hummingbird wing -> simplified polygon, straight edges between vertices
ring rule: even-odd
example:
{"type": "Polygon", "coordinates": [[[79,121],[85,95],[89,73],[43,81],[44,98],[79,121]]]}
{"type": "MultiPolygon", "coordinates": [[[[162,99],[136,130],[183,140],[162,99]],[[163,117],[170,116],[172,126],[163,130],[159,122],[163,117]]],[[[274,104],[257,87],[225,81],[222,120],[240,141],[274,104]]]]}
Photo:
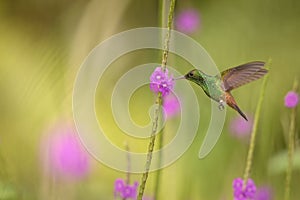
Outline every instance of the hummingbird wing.
{"type": "Polygon", "coordinates": [[[221,73],[221,80],[223,81],[224,89],[226,92],[239,87],[247,83],[251,82],[260,78],[264,76],[268,71],[269,70],[264,69],[265,62],[257,61],[253,61],[255,62],[251,62],[232,68],[228,69],[222,72],[221,73]]]}

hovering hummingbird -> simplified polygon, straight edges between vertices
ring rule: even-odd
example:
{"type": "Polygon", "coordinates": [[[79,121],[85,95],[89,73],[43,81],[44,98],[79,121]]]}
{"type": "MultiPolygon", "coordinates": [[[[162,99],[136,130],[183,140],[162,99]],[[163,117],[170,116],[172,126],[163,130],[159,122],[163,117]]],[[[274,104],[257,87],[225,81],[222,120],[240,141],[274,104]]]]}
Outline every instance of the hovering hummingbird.
{"type": "Polygon", "coordinates": [[[225,70],[220,75],[212,76],[206,74],[201,71],[196,69],[192,70],[182,77],[176,79],[180,79],[184,78],[195,83],[201,87],[207,96],[219,103],[219,109],[224,109],[224,102],[229,106],[235,110],[247,121],[248,121],[247,117],[241,110],[238,106],[234,98],[230,92],[234,89],[253,81],[259,79],[265,75],[269,71],[263,68],[266,62],[257,61],[253,61],[255,62],[250,62],[236,67],[225,70]]]}

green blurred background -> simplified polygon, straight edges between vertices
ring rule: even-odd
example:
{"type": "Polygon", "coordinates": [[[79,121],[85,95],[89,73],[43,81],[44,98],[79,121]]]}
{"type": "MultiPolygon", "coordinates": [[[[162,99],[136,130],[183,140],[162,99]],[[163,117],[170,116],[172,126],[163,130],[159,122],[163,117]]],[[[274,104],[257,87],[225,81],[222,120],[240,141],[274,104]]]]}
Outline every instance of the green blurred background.
{"type": "MultiPolygon", "coordinates": [[[[40,141],[47,128],[58,121],[72,120],[72,91],[77,71],[84,59],[95,46],[115,33],[138,27],[159,26],[159,1],[133,0],[88,1],[78,0],[46,0],[42,1],[32,0],[1,0],[0,5],[0,102],[1,118],[0,123],[1,191],[8,190],[13,194],[6,196],[10,199],[113,199],[113,185],[115,178],[127,176],[97,162],[91,158],[92,168],[89,176],[81,181],[64,184],[52,184],[52,192],[57,195],[43,196],[45,182],[52,182],[51,178],[45,178],[42,172],[40,160],[40,141]]],[[[251,177],[255,180],[257,185],[269,185],[272,189],[276,200],[283,199],[285,180],[285,168],[269,171],[285,163],[275,161],[270,168],[269,161],[287,148],[286,135],[288,130],[290,110],[284,107],[284,96],[291,89],[295,78],[300,78],[300,2],[292,0],[285,1],[273,0],[254,1],[234,0],[212,0],[208,1],[186,0],[177,2],[175,14],[188,8],[198,9],[201,17],[201,25],[199,30],[190,36],[200,43],[208,52],[221,70],[252,60],[273,60],[259,127],[251,177]]],[[[176,162],[162,171],[160,199],[202,199],[206,200],[225,199],[232,199],[232,179],[243,175],[247,151],[248,143],[232,137],[229,133],[230,120],[237,115],[232,110],[228,110],[226,123],[220,140],[210,155],[202,161],[197,158],[198,151],[204,136],[202,132],[208,125],[210,117],[209,100],[199,88],[193,86],[198,96],[200,106],[204,108],[199,128],[199,134],[189,150],[176,162]]],[[[122,148],[123,140],[128,140],[129,145],[133,151],[146,151],[148,140],[141,141],[119,136],[123,133],[115,127],[109,108],[111,92],[115,83],[128,70],[136,65],[151,62],[160,63],[160,52],[144,50],[130,54],[121,62],[114,63],[113,69],[107,71],[105,77],[100,83],[97,93],[97,113],[110,133],[108,137],[122,148]]],[[[148,109],[154,100],[154,96],[146,87],[134,95],[130,109],[132,114],[140,124],[149,123],[148,109]]],[[[254,113],[262,81],[261,80],[232,92],[241,107],[247,113],[254,113]]],[[[299,165],[294,168],[292,179],[291,199],[300,199],[299,182],[299,165]]],[[[169,65],[183,66],[178,71],[185,73],[194,67],[174,56],[169,65]]],[[[150,173],[146,191],[148,197],[153,194],[155,173],[150,173]]],[[[170,127],[176,127],[178,119],[170,121],[170,127]]],[[[132,175],[132,180],[140,181],[140,175],[132,175]]],[[[166,141],[172,138],[171,132],[166,141]]]]}

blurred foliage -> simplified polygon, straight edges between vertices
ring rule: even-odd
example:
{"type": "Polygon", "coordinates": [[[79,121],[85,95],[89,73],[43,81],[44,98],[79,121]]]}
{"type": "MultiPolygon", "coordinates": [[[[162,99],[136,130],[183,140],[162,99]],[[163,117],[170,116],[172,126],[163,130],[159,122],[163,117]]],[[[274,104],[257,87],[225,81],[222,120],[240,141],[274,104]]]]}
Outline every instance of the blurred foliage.
{"type": "MultiPolygon", "coordinates": [[[[94,161],[92,175],[80,183],[57,183],[49,177],[43,175],[40,162],[40,141],[49,126],[58,121],[72,118],[72,91],[77,71],[84,59],[95,46],[115,33],[137,27],[158,26],[158,1],[124,0],[92,0],[88,1],[78,0],[46,0],[42,1],[32,0],[1,0],[0,5],[0,109],[1,113],[0,120],[0,197],[4,192],[6,199],[75,199],[113,199],[113,183],[116,178],[127,176],[94,161]],[[52,196],[44,197],[45,191],[51,192],[52,196]]],[[[282,171],[285,160],[278,154],[287,149],[286,136],[289,120],[289,110],[284,107],[283,102],[284,95],[292,88],[294,78],[300,78],[300,49],[298,45],[300,41],[300,2],[292,0],[282,1],[278,0],[250,1],[231,0],[227,1],[214,0],[208,1],[187,0],[177,2],[176,11],[192,7],[199,10],[201,17],[201,29],[191,36],[207,50],[221,70],[252,60],[267,60],[272,57],[272,65],[258,133],[257,143],[254,155],[252,177],[258,185],[270,185],[273,189],[276,199],[282,199],[284,188],[284,172],[273,174],[268,171],[282,171]],[[270,162],[273,156],[277,156],[270,162]]],[[[191,147],[177,162],[162,171],[161,199],[232,199],[231,183],[233,179],[242,175],[244,169],[247,150],[247,144],[231,137],[228,130],[230,119],[237,114],[229,109],[227,119],[221,138],[209,156],[203,160],[197,159],[198,151],[210,118],[210,101],[199,88],[193,85],[198,97],[202,116],[197,137],[191,147]]],[[[160,62],[160,51],[146,50],[131,53],[116,61],[101,80],[97,92],[97,114],[100,120],[104,120],[110,139],[122,148],[123,140],[128,140],[132,150],[144,152],[147,146],[147,141],[141,141],[120,136],[121,132],[114,123],[109,107],[111,93],[114,85],[123,74],[134,66],[148,62],[160,62]]],[[[154,98],[146,86],[137,91],[131,103],[130,111],[140,124],[149,122],[148,106],[152,105],[154,98]]],[[[254,113],[262,80],[245,86],[233,92],[241,108],[248,113],[254,113]]],[[[184,73],[194,67],[182,59],[171,54],[169,66],[178,66],[178,71],[184,73]]],[[[295,168],[292,180],[291,199],[299,199],[298,181],[300,177],[299,168],[295,168]]],[[[154,177],[151,173],[145,193],[151,196],[153,189],[154,177]]],[[[172,128],[177,126],[178,119],[173,119],[170,123],[170,134],[166,136],[166,143],[172,139],[172,128]]],[[[132,180],[140,180],[140,175],[132,175],[132,180]]],[[[299,122],[297,134],[299,138],[299,122]]]]}
{"type": "MultiPolygon", "coordinates": [[[[288,164],[287,159],[287,152],[281,152],[273,156],[269,163],[269,173],[274,174],[286,173],[285,172],[288,164]]],[[[293,163],[293,168],[296,170],[298,170],[300,166],[300,158],[299,154],[300,154],[299,148],[295,153],[293,163]]]]}

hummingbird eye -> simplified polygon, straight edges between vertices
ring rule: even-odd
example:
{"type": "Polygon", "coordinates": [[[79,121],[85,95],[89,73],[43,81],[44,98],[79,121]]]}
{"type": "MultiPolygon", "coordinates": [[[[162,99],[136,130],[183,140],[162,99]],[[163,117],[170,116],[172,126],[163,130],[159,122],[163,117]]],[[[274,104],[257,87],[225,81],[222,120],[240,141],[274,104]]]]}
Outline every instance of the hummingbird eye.
{"type": "Polygon", "coordinates": [[[190,72],[189,75],[191,77],[193,77],[194,74],[192,73],[194,72],[190,72]]]}

